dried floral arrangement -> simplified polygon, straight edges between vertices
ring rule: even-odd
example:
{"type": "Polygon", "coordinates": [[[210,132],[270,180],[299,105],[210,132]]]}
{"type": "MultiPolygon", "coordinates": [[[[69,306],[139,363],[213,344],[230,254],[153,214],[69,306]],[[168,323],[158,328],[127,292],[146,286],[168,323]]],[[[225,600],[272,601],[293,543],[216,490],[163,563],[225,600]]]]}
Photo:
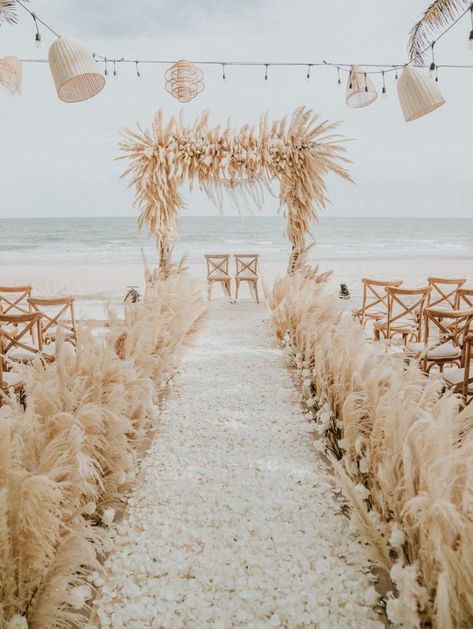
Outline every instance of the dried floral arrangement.
{"type": "Polygon", "coordinates": [[[443,394],[439,376],[424,377],[415,363],[407,367],[402,357],[386,353],[384,346],[367,340],[362,329],[343,308],[339,299],[327,290],[324,279],[316,270],[305,267],[277,281],[268,297],[275,332],[286,349],[289,362],[297,369],[309,420],[313,421],[320,437],[315,446],[330,456],[352,509],[352,515],[371,546],[373,560],[390,574],[395,593],[386,597],[386,609],[389,620],[396,626],[415,628],[430,626],[443,629],[473,626],[473,582],[470,575],[473,562],[473,407],[468,407],[459,415],[459,400],[451,393],[443,394]]]}
{"type": "Polygon", "coordinates": [[[204,311],[203,301],[193,279],[180,269],[165,279],[149,280],[146,303],[139,305],[134,323],[126,328],[112,316],[110,333],[103,339],[96,338],[84,327],[80,330],[76,353],[67,343],[58,343],[56,364],[26,366],[27,409],[12,400],[0,406],[0,627],[41,629],[85,626],[96,581],[91,572],[101,570],[101,562],[109,544],[106,530],[135,477],[138,454],[147,433],[155,424],[158,394],[174,372],[179,348],[186,340],[204,311]]]}
{"type": "Polygon", "coordinates": [[[135,204],[140,210],[139,223],[147,225],[150,232],[156,235],[164,247],[176,237],[179,212],[186,205],[179,189],[185,181],[197,181],[201,189],[214,201],[220,202],[223,188],[231,188],[234,194],[239,188],[258,205],[262,190],[270,188],[272,181],[277,180],[280,185],[279,200],[286,213],[288,223],[287,234],[293,249],[292,264],[304,248],[311,221],[317,219],[318,211],[328,203],[325,178],[331,172],[345,179],[351,179],[345,167],[348,162],[342,137],[333,133],[339,124],[319,121],[310,109],[298,108],[290,118],[270,123],[265,115],[261,118],[258,128],[247,125],[236,131],[232,126],[208,128],[209,113],[205,112],[192,126],[186,127],[182,118],[171,118],[166,124],[162,111],[156,112],[151,131],[138,126],[137,131],[125,130],[124,140],[119,144],[124,157],[131,163],[122,176],[129,178],[136,191],[135,204]]]}

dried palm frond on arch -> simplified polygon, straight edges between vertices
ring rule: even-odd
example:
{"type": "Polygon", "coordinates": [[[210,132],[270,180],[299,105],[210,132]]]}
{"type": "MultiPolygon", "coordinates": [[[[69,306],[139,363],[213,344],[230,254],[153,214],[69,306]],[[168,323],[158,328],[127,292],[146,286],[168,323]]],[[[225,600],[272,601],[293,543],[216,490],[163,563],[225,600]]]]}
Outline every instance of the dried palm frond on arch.
{"type": "Polygon", "coordinates": [[[421,18],[413,27],[410,32],[409,45],[409,54],[410,58],[418,62],[422,62],[423,58],[423,50],[431,44],[433,38],[432,35],[439,30],[449,26],[467,10],[472,4],[472,0],[434,0],[427,8],[421,18]]]}
{"type": "Polygon", "coordinates": [[[266,115],[262,116],[257,128],[246,124],[237,131],[230,126],[209,128],[209,111],[204,112],[191,126],[185,126],[182,115],[178,118],[171,117],[166,124],[162,110],[155,114],[151,130],[138,126],[137,130],[125,130],[120,149],[130,164],[122,176],[130,178],[130,185],[135,187],[135,204],[140,211],[139,226],[146,224],[150,232],[158,237],[165,259],[169,244],[177,235],[179,211],[186,205],[179,189],[187,181],[196,182],[211,199],[218,199],[231,180],[233,193],[241,181],[247,197],[259,199],[262,188],[270,188],[272,182],[279,181],[280,187],[279,198],[288,220],[287,234],[293,249],[292,260],[297,260],[297,252],[303,251],[311,221],[317,219],[319,210],[328,205],[326,175],[333,173],[347,180],[352,180],[345,166],[351,161],[345,155],[344,139],[335,133],[338,123],[320,122],[311,110],[302,107],[295,110],[290,119],[269,122],[266,115]]]}

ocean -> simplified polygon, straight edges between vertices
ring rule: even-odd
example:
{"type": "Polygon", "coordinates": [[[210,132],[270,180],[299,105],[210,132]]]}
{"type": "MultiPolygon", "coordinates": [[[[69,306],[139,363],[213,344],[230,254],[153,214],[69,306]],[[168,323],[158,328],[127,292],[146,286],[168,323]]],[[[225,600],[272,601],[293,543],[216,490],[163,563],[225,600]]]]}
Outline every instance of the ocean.
{"type": "MultiPolygon", "coordinates": [[[[140,264],[140,247],[144,248],[150,258],[155,259],[154,239],[138,231],[136,218],[66,218],[0,219],[0,265],[35,265],[140,264]]],[[[367,261],[371,259],[402,260],[433,258],[473,259],[473,220],[463,219],[388,218],[338,218],[324,217],[313,228],[316,244],[311,251],[310,259],[321,261],[367,261]]],[[[174,253],[178,257],[186,254],[190,264],[200,263],[205,253],[259,252],[265,262],[280,264],[287,260],[290,248],[285,235],[285,221],[283,217],[233,216],[206,217],[181,217],[181,234],[174,253]]]]}

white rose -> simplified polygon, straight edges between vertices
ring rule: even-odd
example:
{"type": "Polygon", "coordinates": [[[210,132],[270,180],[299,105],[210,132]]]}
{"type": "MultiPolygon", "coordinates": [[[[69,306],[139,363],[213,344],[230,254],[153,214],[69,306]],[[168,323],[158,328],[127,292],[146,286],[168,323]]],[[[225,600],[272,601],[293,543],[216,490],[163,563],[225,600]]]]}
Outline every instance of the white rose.
{"type": "Polygon", "coordinates": [[[110,507],[104,510],[102,516],[102,521],[105,525],[109,526],[113,521],[115,516],[115,509],[114,509],[110,507]]]}
{"type": "Polygon", "coordinates": [[[364,474],[369,472],[370,467],[370,462],[368,458],[364,457],[359,461],[359,468],[360,472],[364,474]]]}
{"type": "Polygon", "coordinates": [[[23,616],[18,615],[20,614],[15,614],[10,620],[7,625],[7,629],[28,629],[28,624],[27,619],[23,616]]]}
{"type": "Polygon", "coordinates": [[[392,528],[391,535],[389,539],[390,545],[394,548],[398,548],[402,547],[405,542],[406,538],[404,533],[399,526],[395,524],[392,528]]]}

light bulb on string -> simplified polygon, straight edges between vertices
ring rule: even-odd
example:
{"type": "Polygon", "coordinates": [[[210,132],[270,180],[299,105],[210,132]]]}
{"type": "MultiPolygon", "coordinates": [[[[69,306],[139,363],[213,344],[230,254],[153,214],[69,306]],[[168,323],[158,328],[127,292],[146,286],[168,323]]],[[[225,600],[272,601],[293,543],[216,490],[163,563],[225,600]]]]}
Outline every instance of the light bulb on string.
{"type": "Polygon", "coordinates": [[[396,66],[395,71],[395,80],[398,80],[399,76],[398,78],[398,69],[396,66]]]}
{"type": "Polygon", "coordinates": [[[386,71],[382,70],[382,97],[386,99],[387,93],[385,82],[385,72],[386,71]]]}
{"type": "Polygon", "coordinates": [[[33,12],[32,16],[35,24],[36,29],[35,40],[35,45],[37,49],[41,48],[41,32],[40,34],[36,16],[33,12]]]}
{"type": "Polygon", "coordinates": [[[268,79],[268,70],[269,64],[265,64],[265,81],[269,80],[268,79]]]}
{"type": "Polygon", "coordinates": [[[136,59],[135,64],[137,77],[141,77],[141,73],[140,73],[138,65],[139,61],[137,60],[136,59]]]}
{"type": "Polygon", "coordinates": [[[351,90],[353,86],[352,79],[353,79],[352,75],[352,71],[350,68],[349,79],[349,90],[351,90]]]}
{"type": "Polygon", "coordinates": [[[435,42],[432,42],[431,46],[432,58],[431,63],[429,69],[430,78],[434,78],[435,74],[436,66],[435,61],[434,48],[435,42]]]}
{"type": "Polygon", "coordinates": [[[367,92],[368,92],[367,75],[366,71],[364,74],[364,84],[365,82],[364,91],[367,92]]]}
{"type": "Polygon", "coordinates": [[[308,64],[307,69],[307,71],[306,78],[308,82],[310,79],[311,68],[311,64],[308,64]]]}
{"type": "Polygon", "coordinates": [[[226,80],[225,68],[225,64],[223,62],[222,67],[222,79],[225,80],[226,80]]]}
{"type": "Polygon", "coordinates": [[[339,86],[341,85],[340,70],[339,66],[337,66],[337,82],[339,86]]]}
{"type": "Polygon", "coordinates": [[[116,64],[116,60],[114,60],[113,63],[113,75],[116,76],[117,76],[116,64]]]}
{"type": "Polygon", "coordinates": [[[104,75],[107,76],[108,76],[108,68],[107,63],[107,59],[105,56],[104,61],[105,67],[104,71],[104,75]]]}
{"type": "Polygon", "coordinates": [[[468,43],[468,47],[471,49],[473,49],[473,3],[470,9],[471,21],[471,29],[469,34],[468,43]]]}
{"type": "Polygon", "coordinates": [[[439,81],[438,74],[438,66],[436,66],[435,77],[435,82],[438,82],[439,81]]]}

